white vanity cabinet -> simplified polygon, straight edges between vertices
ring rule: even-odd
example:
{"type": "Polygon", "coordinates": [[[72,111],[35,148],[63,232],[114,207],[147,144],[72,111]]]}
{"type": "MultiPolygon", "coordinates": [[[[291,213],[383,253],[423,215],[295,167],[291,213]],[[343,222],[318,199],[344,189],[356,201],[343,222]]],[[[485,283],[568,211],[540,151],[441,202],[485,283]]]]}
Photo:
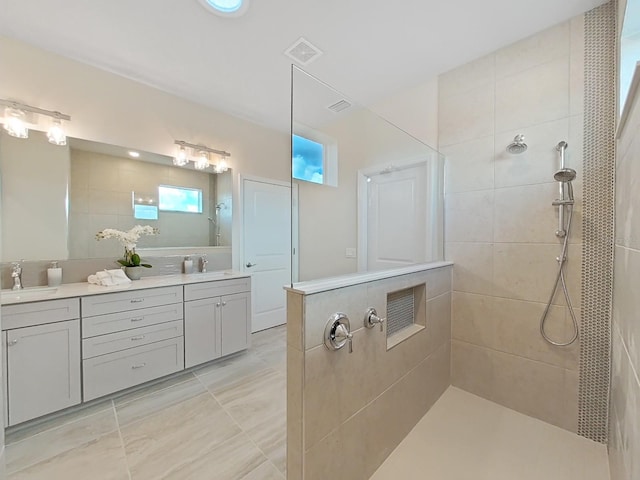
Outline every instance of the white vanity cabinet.
{"type": "Polygon", "coordinates": [[[180,371],[184,368],[183,309],[183,286],[166,287],[82,297],[83,357],[83,399],[87,401],[180,371]]]}
{"type": "Polygon", "coordinates": [[[184,290],[184,307],[185,367],[189,368],[244,349],[248,348],[250,343],[250,324],[251,314],[250,277],[236,279],[207,282],[185,285],[184,290]]]}
{"type": "Polygon", "coordinates": [[[81,371],[79,300],[76,298],[2,306],[2,316],[4,332],[6,361],[6,388],[8,408],[8,425],[13,425],[81,403],[81,371]]]}

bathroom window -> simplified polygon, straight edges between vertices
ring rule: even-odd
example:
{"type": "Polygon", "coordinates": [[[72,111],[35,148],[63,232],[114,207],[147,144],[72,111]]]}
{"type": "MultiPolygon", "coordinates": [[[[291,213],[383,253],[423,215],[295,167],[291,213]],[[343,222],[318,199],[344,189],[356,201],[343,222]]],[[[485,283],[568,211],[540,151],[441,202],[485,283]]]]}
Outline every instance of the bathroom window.
{"type": "Polygon", "coordinates": [[[292,175],[294,179],[325,185],[337,186],[337,142],[332,138],[318,131],[305,126],[297,125],[295,126],[296,133],[292,135],[292,175]]]}
{"type": "Polygon", "coordinates": [[[202,190],[175,186],[160,185],[158,188],[159,208],[162,211],[193,213],[202,213],[202,190]]]}

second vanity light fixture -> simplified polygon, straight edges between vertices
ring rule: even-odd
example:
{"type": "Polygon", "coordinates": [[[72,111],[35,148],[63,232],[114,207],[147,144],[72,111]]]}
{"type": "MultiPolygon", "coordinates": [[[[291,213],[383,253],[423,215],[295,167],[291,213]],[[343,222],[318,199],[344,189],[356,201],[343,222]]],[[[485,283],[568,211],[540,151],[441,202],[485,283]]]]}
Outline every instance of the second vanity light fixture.
{"type": "Polygon", "coordinates": [[[47,134],[48,141],[52,144],[62,146],[66,145],[66,135],[61,122],[71,120],[71,116],[55,111],[51,111],[9,100],[0,99],[0,105],[5,106],[4,115],[4,128],[10,136],[18,138],[28,138],[29,128],[26,119],[26,112],[34,113],[40,115],[51,117],[51,123],[48,129],[47,134]]]}
{"type": "Polygon", "coordinates": [[[190,160],[194,162],[194,168],[200,170],[204,170],[211,166],[213,169],[214,173],[222,173],[227,171],[229,167],[226,158],[231,156],[229,152],[214,149],[206,146],[193,144],[180,140],[175,140],[174,143],[178,146],[178,150],[173,160],[173,164],[177,166],[187,166],[190,160]],[[212,164],[210,161],[210,153],[219,156],[218,162],[212,164]],[[191,154],[188,152],[191,150],[191,154]]]}

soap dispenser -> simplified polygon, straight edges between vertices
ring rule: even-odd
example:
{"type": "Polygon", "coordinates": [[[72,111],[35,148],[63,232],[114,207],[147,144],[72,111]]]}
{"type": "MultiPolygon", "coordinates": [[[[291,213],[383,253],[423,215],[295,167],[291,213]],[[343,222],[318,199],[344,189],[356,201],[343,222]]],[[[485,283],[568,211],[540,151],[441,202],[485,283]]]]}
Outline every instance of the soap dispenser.
{"type": "Polygon", "coordinates": [[[58,261],[53,261],[50,266],[47,270],[48,286],[51,287],[59,286],[62,282],[62,269],[63,268],[59,267],[58,261]]]}
{"type": "Polygon", "coordinates": [[[193,261],[192,261],[190,256],[186,256],[184,259],[183,266],[184,272],[185,274],[189,274],[193,273],[193,261]]]}

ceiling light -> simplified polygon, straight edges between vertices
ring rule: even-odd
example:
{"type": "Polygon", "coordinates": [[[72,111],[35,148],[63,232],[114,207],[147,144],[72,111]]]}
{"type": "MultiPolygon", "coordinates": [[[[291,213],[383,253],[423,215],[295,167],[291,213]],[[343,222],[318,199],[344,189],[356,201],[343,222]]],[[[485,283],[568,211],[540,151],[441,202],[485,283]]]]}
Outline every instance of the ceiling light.
{"type": "Polygon", "coordinates": [[[209,11],[218,15],[225,16],[235,17],[243,15],[247,10],[249,6],[249,0],[199,0],[202,5],[209,11]]]}
{"type": "Polygon", "coordinates": [[[177,166],[184,166],[188,164],[188,159],[187,152],[185,146],[181,145],[178,150],[177,154],[176,155],[173,159],[173,164],[177,166]]]}
{"type": "Polygon", "coordinates": [[[208,152],[202,150],[198,152],[198,156],[195,162],[194,167],[199,170],[203,170],[209,167],[209,163],[208,152]]]}
{"type": "Polygon", "coordinates": [[[66,135],[62,126],[62,120],[58,118],[53,118],[47,134],[48,141],[54,145],[63,146],[67,144],[66,139],[66,135]]]}
{"type": "Polygon", "coordinates": [[[8,100],[0,99],[0,104],[6,107],[3,121],[4,127],[8,134],[17,138],[28,138],[28,126],[26,120],[26,112],[47,116],[53,118],[52,122],[47,132],[47,137],[50,143],[63,146],[66,145],[66,135],[62,126],[62,120],[70,121],[71,117],[56,111],[46,110],[17,102],[8,100]]]}
{"type": "Polygon", "coordinates": [[[136,151],[128,151],[128,155],[133,158],[138,158],[140,157],[140,153],[136,151]]]}

